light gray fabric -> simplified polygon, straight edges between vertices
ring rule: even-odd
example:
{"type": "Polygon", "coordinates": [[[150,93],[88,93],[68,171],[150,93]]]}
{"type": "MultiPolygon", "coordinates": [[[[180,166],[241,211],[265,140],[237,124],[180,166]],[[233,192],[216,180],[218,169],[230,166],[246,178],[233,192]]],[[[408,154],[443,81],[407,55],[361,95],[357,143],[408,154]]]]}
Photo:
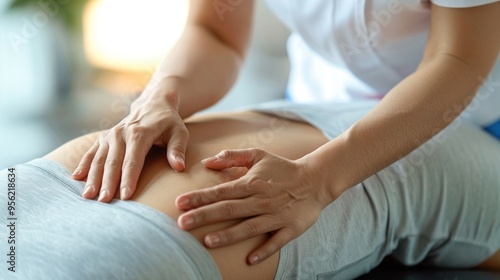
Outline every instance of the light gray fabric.
{"type": "MultiPolygon", "coordinates": [[[[351,279],[371,270],[388,254],[409,265],[420,263],[446,267],[469,267],[478,264],[500,248],[500,142],[477,128],[460,120],[408,156],[349,190],[324,210],[318,222],[304,234],[281,249],[276,279],[351,279]]],[[[7,233],[6,169],[0,172],[0,232],[2,253],[0,279],[220,279],[217,268],[206,251],[192,236],[179,230],[173,221],[166,216],[146,206],[132,202],[115,201],[108,205],[80,198],[83,184],[70,180],[70,174],[60,166],[50,161],[41,159],[17,167],[17,270],[15,274],[7,271],[5,246],[7,233]]],[[[375,103],[302,105],[283,102],[275,102],[247,108],[295,119],[305,120],[322,130],[328,138],[334,138],[372,109],[375,103]]]]}
{"type": "MultiPolygon", "coordinates": [[[[366,273],[378,265],[386,255],[391,255],[408,266],[422,263],[434,266],[460,268],[472,267],[485,260],[500,248],[500,141],[478,128],[459,119],[441,133],[404,158],[349,190],[323,211],[317,223],[301,236],[282,249],[276,279],[351,279],[366,273]]],[[[319,128],[330,139],[336,137],[372,109],[376,102],[344,104],[329,104],[303,105],[279,101],[246,108],[294,119],[304,120],[319,128]]]]}
{"type": "Polygon", "coordinates": [[[188,233],[180,230],[171,218],[147,206],[135,202],[115,200],[110,204],[106,204],[81,198],[83,183],[71,180],[69,172],[57,163],[44,159],[38,159],[25,164],[16,166],[17,181],[16,192],[16,273],[8,271],[7,238],[9,233],[7,217],[7,170],[0,171],[0,234],[1,238],[0,279],[118,279],[122,280],[143,279],[221,279],[219,271],[208,253],[198,241],[188,233]]]}

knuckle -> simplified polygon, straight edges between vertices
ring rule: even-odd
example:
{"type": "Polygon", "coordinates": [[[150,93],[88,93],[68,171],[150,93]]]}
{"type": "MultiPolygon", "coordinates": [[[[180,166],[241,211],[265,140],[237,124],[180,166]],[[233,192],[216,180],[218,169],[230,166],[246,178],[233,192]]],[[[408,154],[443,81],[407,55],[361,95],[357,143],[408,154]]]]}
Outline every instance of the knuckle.
{"type": "Polygon", "coordinates": [[[252,157],[253,158],[254,158],[264,152],[263,151],[263,150],[259,148],[254,147],[249,149],[251,150],[249,151],[252,157]]]}
{"type": "Polygon", "coordinates": [[[286,245],[286,240],[283,238],[277,238],[270,246],[266,251],[266,254],[269,255],[273,254],[273,253],[278,251],[283,247],[286,245]]]}
{"type": "Polygon", "coordinates": [[[307,229],[308,227],[309,229],[309,221],[306,219],[295,219],[296,221],[296,228],[298,231],[302,231],[307,229]]]}
{"type": "Polygon", "coordinates": [[[234,229],[225,229],[227,230],[218,231],[217,234],[220,238],[220,243],[229,245],[230,244],[234,242],[235,238],[236,232],[234,232],[234,229]]]}
{"type": "Polygon", "coordinates": [[[272,209],[275,204],[274,200],[270,199],[264,199],[259,202],[260,206],[259,208],[262,209],[268,210],[272,209]]]}
{"type": "Polygon", "coordinates": [[[97,140],[100,144],[107,141],[105,140],[107,139],[109,135],[113,133],[113,128],[109,129],[108,129],[102,132],[99,136],[97,140]]]}
{"type": "Polygon", "coordinates": [[[101,156],[97,156],[96,158],[95,156],[92,162],[92,165],[100,166],[105,164],[106,159],[104,158],[106,157],[101,156]]]}
{"type": "Polygon", "coordinates": [[[229,150],[225,150],[227,149],[223,150],[217,155],[220,157],[227,158],[231,158],[233,154],[233,152],[229,150]]]}
{"type": "Polygon", "coordinates": [[[106,145],[107,141],[106,139],[109,132],[110,131],[105,131],[107,132],[103,132],[96,141],[98,144],[99,148],[101,148],[101,147],[106,145]]]}
{"type": "Polygon", "coordinates": [[[289,235],[291,236],[283,235],[279,237],[278,237],[276,241],[276,245],[275,249],[276,251],[283,247],[291,240],[292,240],[295,235],[289,235]]]}
{"type": "Polygon", "coordinates": [[[189,137],[189,132],[187,128],[183,123],[182,126],[179,127],[178,134],[179,132],[182,136],[186,137],[189,137]]]}
{"type": "Polygon", "coordinates": [[[233,217],[235,215],[236,211],[235,205],[231,203],[223,203],[221,206],[222,213],[224,216],[225,217],[233,217]]]}
{"type": "Polygon", "coordinates": [[[213,198],[216,199],[224,197],[227,193],[227,191],[226,187],[222,186],[218,186],[213,189],[213,198]]]}
{"type": "Polygon", "coordinates": [[[254,191],[255,190],[252,184],[250,183],[246,183],[244,184],[243,185],[244,190],[246,193],[250,193],[254,191]]]}
{"type": "Polygon", "coordinates": [[[233,233],[230,230],[226,231],[222,231],[217,234],[220,236],[221,240],[227,243],[231,243],[234,239],[234,237],[233,233]]]}
{"type": "Polygon", "coordinates": [[[105,163],[105,166],[109,168],[115,168],[119,166],[120,164],[120,162],[116,159],[107,159],[105,163]]]}
{"type": "Polygon", "coordinates": [[[93,183],[97,182],[97,177],[94,175],[89,175],[87,179],[87,183],[90,184],[95,184],[93,183]]]}
{"type": "Polygon", "coordinates": [[[256,222],[250,221],[246,223],[245,231],[248,236],[254,236],[260,233],[259,230],[260,229],[256,222]]]}
{"type": "Polygon", "coordinates": [[[256,179],[252,178],[247,181],[243,183],[243,187],[245,192],[250,193],[254,191],[255,189],[254,183],[252,182],[256,179]]]}
{"type": "Polygon", "coordinates": [[[94,140],[90,148],[84,147],[81,148],[86,151],[85,157],[86,156],[88,155],[93,157],[99,148],[100,144],[99,138],[95,140],[94,140]]]}
{"type": "Polygon", "coordinates": [[[138,162],[134,160],[126,160],[123,164],[123,168],[126,169],[134,169],[138,166],[138,162]]]}
{"type": "Polygon", "coordinates": [[[132,139],[138,139],[142,137],[146,131],[146,127],[139,125],[130,125],[127,130],[128,130],[129,134],[132,139]]]}
{"type": "Polygon", "coordinates": [[[120,138],[122,136],[123,128],[122,126],[116,126],[111,129],[109,134],[113,136],[116,140],[116,138],[120,138]]]}
{"type": "Polygon", "coordinates": [[[95,151],[91,150],[88,150],[84,155],[82,158],[81,163],[82,164],[86,161],[92,160],[93,159],[95,155],[95,151]]]}
{"type": "Polygon", "coordinates": [[[192,205],[196,207],[198,207],[200,204],[200,200],[198,196],[199,195],[193,194],[191,195],[190,195],[189,199],[192,205]]]}
{"type": "Polygon", "coordinates": [[[104,140],[105,139],[108,134],[109,134],[110,130],[109,129],[104,131],[99,135],[99,136],[96,141],[99,143],[101,143],[103,139],[104,140]]]}
{"type": "Polygon", "coordinates": [[[245,185],[248,186],[246,187],[252,190],[260,189],[264,188],[267,184],[268,183],[264,181],[260,178],[255,176],[251,176],[245,185]]]}
{"type": "Polygon", "coordinates": [[[205,221],[207,217],[207,213],[203,210],[198,210],[200,211],[196,211],[193,213],[193,217],[197,217],[195,219],[195,221],[199,223],[199,222],[203,222],[205,221]]]}
{"type": "Polygon", "coordinates": [[[302,230],[306,228],[305,223],[305,222],[300,219],[294,219],[293,221],[292,219],[291,227],[289,227],[289,228],[291,232],[294,236],[298,236],[302,230]]]}
{"type": "Polygon", "coordinates": [[[90,167],[92,161],[94,157],[94,154],[89,152],[88,151],[82,158],[78,166],[78,168],[90,167]]]}

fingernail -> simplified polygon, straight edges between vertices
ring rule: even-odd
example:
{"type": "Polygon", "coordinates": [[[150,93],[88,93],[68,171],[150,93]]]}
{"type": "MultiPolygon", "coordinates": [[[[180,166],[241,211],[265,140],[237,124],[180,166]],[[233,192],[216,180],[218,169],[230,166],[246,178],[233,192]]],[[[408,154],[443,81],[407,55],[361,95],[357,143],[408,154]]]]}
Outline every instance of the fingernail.
{"type": "Polygon", "coordinates": [[[185,226],[190,226],[194,224],[194,220],[193,217],[189,216],[186,216],[182,218],[182,224],[185,226]]]}
{"type": "Polygon", "coordinates": [[[102,190],[100,193],[98,200],[99,201],[101,201],[108,196],[109,193],[108,190],[102,190]]]}
{"type": "Polygon", "coordinates": [[[211,161],[215,161],[219,159],[220,158],[213,156],[215,157],[212,157],[201,160],[201,163],[204,164],[211,161]]]}
{"type": "Polygon", "coordinates": [[[82,195],[84,196],[94,191],[92,190],[94,189],[93,186],[89,185],[90,186],[86,186],[82,195]]]}
{"type": "Polygon", "coordinates": [[[210,235],[205,237],[205,242],[209,247],[213,247],[217,245],[220,241],[220,237],[217,235],[210,235]]]}
{"type": "Polygon", "coordinates": [[[126,200],[128,197],[130,193],[129,189],[127,187],[123,187],[122,189],[121,187],[121,198],[122,200],[126,200]]]}
{"type": "Polygon", "coordinates": [[[189,199],[187,198],[182,198],[178,200],[178,205],[180,208],[184,208],[188,206],[189,206],[189,199]]]}
{"type": "Polygon", "coordinates": [[[183,158],[179,156],[177,156],[176,159],[179,163],[181,163],[182,166],[185,167],[185,163],[183,158]]]}
{"type": "Polygon", "coordinates": [[[259,260],[259,256],[255,256],[257,255],[250,257],[250,264],[256,264],[259,260]]]}
{"type": "Polygon", "coordinates": [[[75,176],[79,175],[80,173],[81,175],[81,170],[75,170],[72,175],[75,176]]]}

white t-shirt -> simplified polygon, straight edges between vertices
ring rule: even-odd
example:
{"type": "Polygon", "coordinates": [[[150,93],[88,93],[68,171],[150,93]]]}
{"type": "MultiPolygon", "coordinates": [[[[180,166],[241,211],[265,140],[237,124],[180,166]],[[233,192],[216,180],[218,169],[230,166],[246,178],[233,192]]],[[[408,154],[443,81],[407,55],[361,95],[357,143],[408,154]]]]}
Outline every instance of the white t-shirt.
{"type": "MultiPolygon", "coordinates": [[[[345,102],[361,99],[379,99],[406,77],[415,71],[422,58],[430,25],[430,0],[355,0],[351,1],[331,0],[268,0],[267,3],[276,14],[293,31],[287,45],[292,68],[287,91],[290,99],[297,102],[312,103],[329,101],[345,102]]],[[[474,121],[482,125],[486,125],[500,119],[500,57],[495,68],[475,100],[480,104],[468,112],[474,121]]],[[[474,7],[500,1],[500,0],[431,0],[434,4],[453,8],[474,7]]]]}

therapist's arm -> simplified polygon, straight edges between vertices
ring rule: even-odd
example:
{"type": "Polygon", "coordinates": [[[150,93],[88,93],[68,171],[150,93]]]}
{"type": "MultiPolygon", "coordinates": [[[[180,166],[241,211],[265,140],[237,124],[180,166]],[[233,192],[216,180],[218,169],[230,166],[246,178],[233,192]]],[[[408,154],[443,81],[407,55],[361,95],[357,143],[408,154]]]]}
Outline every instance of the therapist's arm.
{"type": "Polygon", "coordinates": [[[474,96],[483,79],[487,77],[499,53],[500,39],[498,32],[500,25],[500,2],[474,8],[454,9],[432,6],[432,18],[431,29],[424,58],[416,71],[391,90],[371,112],[340,136],[300,159],[291,161],[257,149],[233,150],[223,151],[216,156],[203,161],[206,167],[217,170],[240,166],[249,168],[248,173],[237,180],[179,196],[176,201],[177,208],[188,211],[178,218],[180,228],[191,229],[218,221],[240,218],[246,218],[241,223],[224,230],[208,234],[205,238],[205,244],[212,248],[228,245],[264,233],[272,233],[271,239],[251,253],[246,260],[251,264],[259,263],[305,232],[317,219],[324,208],[340,196],[343,192],[406,155],[447,126],[466,106],[474,96]]]}
{"type": "MultiPolygon", "coordinates": [[[[175,171],[182,172],[186,166],[185,157],[189,135],[183,119],[198,111],[208,107],[222,98],[232,86],[236,79],[242,64],[250,36],[253,13],[253,0],[230,1],[224,6],[203,0],[190,1],[187,23],[182,35],[153,76],[144,92],[131,104],[130,113],[115,126],[101,134],[81,160],[73,175],[75,180],[87,180],[83,197],[93,200],[97,195],[100,202],[109,202],[119,191],[121,199],[129,199],[134,193],[147,154],[153,145],[166,148],[166,160],[175,171]]],[[[156,36],[168,36],[166,26],[164,34],[156,34],[156,36]]]]}
{"type": "Polygon", "coordinates": [[[224,96],[233,85],[237,78],[249,44],[252,25],[254,0],[232,1],[234,6],[228,5],[224,10],[210,1],[201,1],[195,0],[189,2],[189,14],[185,29],[177,42],[156,71],[156,81],[159,81],[158,85],[152,84],[152,89],[148,94],[155,95],[160,99],[171,93],[164,88],[176,88],[181,84],[183,90],[178,90],[179,114],[183,119],[214,104],[224,96]],[[166,87],[161,87],[163,82],[166,87]],[[170,81],[174,81],[172,87],[170,81]]]}
{"type": "MultiPolygon", "coordinates": [[[[329,170],[322,173],[324,182],[334,182],[333,187],[327,190],[333,200],[346,190],[406,155],[442,130],[460,114],[470,102],[483,82],[488,76],[500,51],[500,3],[496,3],[472,8],[457,9],[445,8],[433,5],[432,12],[431,28],[424,57],[418,69],[390,91],[372,111],[343,134],[304,158],[319,170],[329,170]]],[[[333,185],[324,183],[325,187],[333,185]]]]}

